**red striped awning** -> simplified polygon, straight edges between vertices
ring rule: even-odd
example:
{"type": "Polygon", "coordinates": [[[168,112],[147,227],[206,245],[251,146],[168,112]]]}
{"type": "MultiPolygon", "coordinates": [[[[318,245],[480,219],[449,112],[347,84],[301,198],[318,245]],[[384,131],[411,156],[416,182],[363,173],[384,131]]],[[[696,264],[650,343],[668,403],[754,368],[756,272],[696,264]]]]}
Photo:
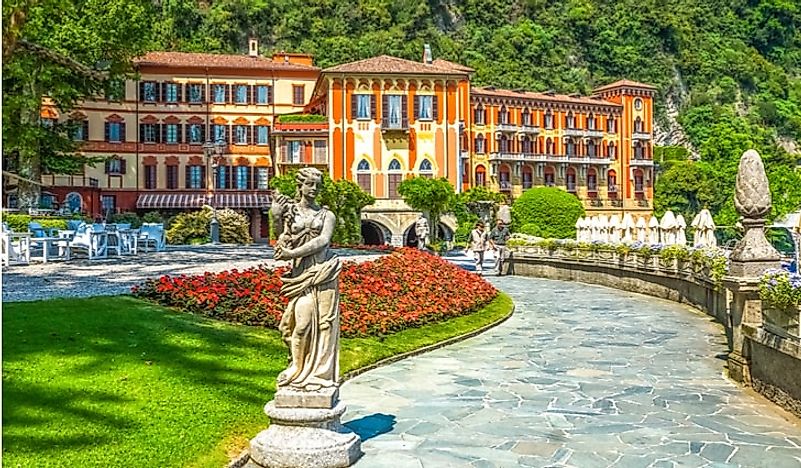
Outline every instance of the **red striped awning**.
{"type": "Polygon", "coordinates": [[[270,208],[270,200],[268,194],[240,193],[225,193],[215,194],[211,204],[207,195],[194,193],[148,193],[139,195],[136,203],[137,209],[173,209],[200,208],[206,204],[218,208],[230,208],[234,209],[253,208],[270,208]]]}

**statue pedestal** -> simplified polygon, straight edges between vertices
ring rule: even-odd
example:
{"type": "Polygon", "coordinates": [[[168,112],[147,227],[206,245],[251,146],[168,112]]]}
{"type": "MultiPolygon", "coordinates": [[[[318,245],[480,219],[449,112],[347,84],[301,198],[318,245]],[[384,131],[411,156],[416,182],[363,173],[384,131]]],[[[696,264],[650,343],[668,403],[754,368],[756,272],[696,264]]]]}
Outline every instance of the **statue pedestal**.
{"type": "Polygon", "coordinates": [[[284,388],[279,388],[274,399],[265,406],[265,412],[270,418],[271,424],[269,428],[259,433],[250,443],[249,460],[244,468],[347,467],[355,463],[361,455],[361,442],[359,436],[340,424],[340,418],[346,409],[345,405],[338,401],[338,389],[322,389],[318,391],[310,392],[284,388]]]}

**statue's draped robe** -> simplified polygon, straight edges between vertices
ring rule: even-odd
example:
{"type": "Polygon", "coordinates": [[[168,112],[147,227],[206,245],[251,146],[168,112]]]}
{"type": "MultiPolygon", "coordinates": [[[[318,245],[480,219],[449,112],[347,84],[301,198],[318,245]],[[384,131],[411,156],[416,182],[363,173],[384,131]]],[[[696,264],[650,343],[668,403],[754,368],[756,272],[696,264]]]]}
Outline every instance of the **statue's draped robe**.
{"type": "MultiPolygon", "coordinates": [[[[294,260],[292,270],[282,278],[283,283],[281,291],[290,300],[283,315],[279,328],[288,346],[292,349],[293,332],[301,315],[309,314],[309,325],[295,345],[300,347],[300,359],[293,360],[289,367],[279,375],[278,385],[300,388],[330,387],[336,385],[339,372],[338,346],[339,336],[339,301],[338,280],[342,262],[325,247],[324,253],[319,252],[294,260]],[[309,301],[298,301],[308,297],[309,301]]],[[[296,248],[320,235],[327,210],[323,208],[311,217],[299,216],[295,210],[290,225],[291,248],[296,248]]]]}

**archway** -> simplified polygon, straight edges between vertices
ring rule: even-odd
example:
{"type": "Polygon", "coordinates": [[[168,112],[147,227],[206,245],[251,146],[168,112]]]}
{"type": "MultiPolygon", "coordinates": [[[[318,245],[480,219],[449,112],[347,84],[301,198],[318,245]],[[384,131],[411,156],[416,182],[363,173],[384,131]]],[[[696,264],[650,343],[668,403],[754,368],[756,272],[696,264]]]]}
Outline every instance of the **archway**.
{"type": "Polygon", "coordinates": [[[362,243],[366,245],[386,245],[388,237],[385,232],[388,230],[377,223],[369,220],[361,220],[361,229],[362,243]]]}
{"type": "MultiPolygon", "coordinates": [[[[415,224],[413,224],[404,231],[404,246],[417,247],[417,238],[415,230],[415,224]]],[[[438,225],[438,238],[442,241],[453,241],[453,230],[441,222],[438,225]]]]}

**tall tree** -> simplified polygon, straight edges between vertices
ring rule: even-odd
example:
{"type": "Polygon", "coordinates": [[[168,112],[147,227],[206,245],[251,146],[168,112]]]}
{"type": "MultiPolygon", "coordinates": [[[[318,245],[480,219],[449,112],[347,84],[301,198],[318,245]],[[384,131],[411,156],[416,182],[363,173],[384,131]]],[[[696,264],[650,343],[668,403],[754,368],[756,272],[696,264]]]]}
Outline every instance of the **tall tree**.
{"type": "Polygon", "coordinates": [[[18,201],[21,208],[38,207],[41,187],[37,184],[44,170],[58,173],[74,172],[93,160],[75,154],[77,146],[70,136],[76,124],[67,122],[42,122],[40,114],[45,97],[62,115],[67,113],[81,100],[103,94],[113,85],[133,73],[132,58],[143,53],[150,44],[152,4],[144,0],[11,0],[3,3],[3,143],[4,159],[10,159],[18,174],[18,201]]]}
{"type": "Polygon", "coordinates": [[[436,241],[439,234],[438,230],[440,216],[451,209],[454,202],[455,194],[453,187],[446,178],[437,178],[416,177],[411,179],[404,180],[398,187],[398,192],[412,209],[418,210],[427,214],[431,228],[432,241],[436,241]]]}

